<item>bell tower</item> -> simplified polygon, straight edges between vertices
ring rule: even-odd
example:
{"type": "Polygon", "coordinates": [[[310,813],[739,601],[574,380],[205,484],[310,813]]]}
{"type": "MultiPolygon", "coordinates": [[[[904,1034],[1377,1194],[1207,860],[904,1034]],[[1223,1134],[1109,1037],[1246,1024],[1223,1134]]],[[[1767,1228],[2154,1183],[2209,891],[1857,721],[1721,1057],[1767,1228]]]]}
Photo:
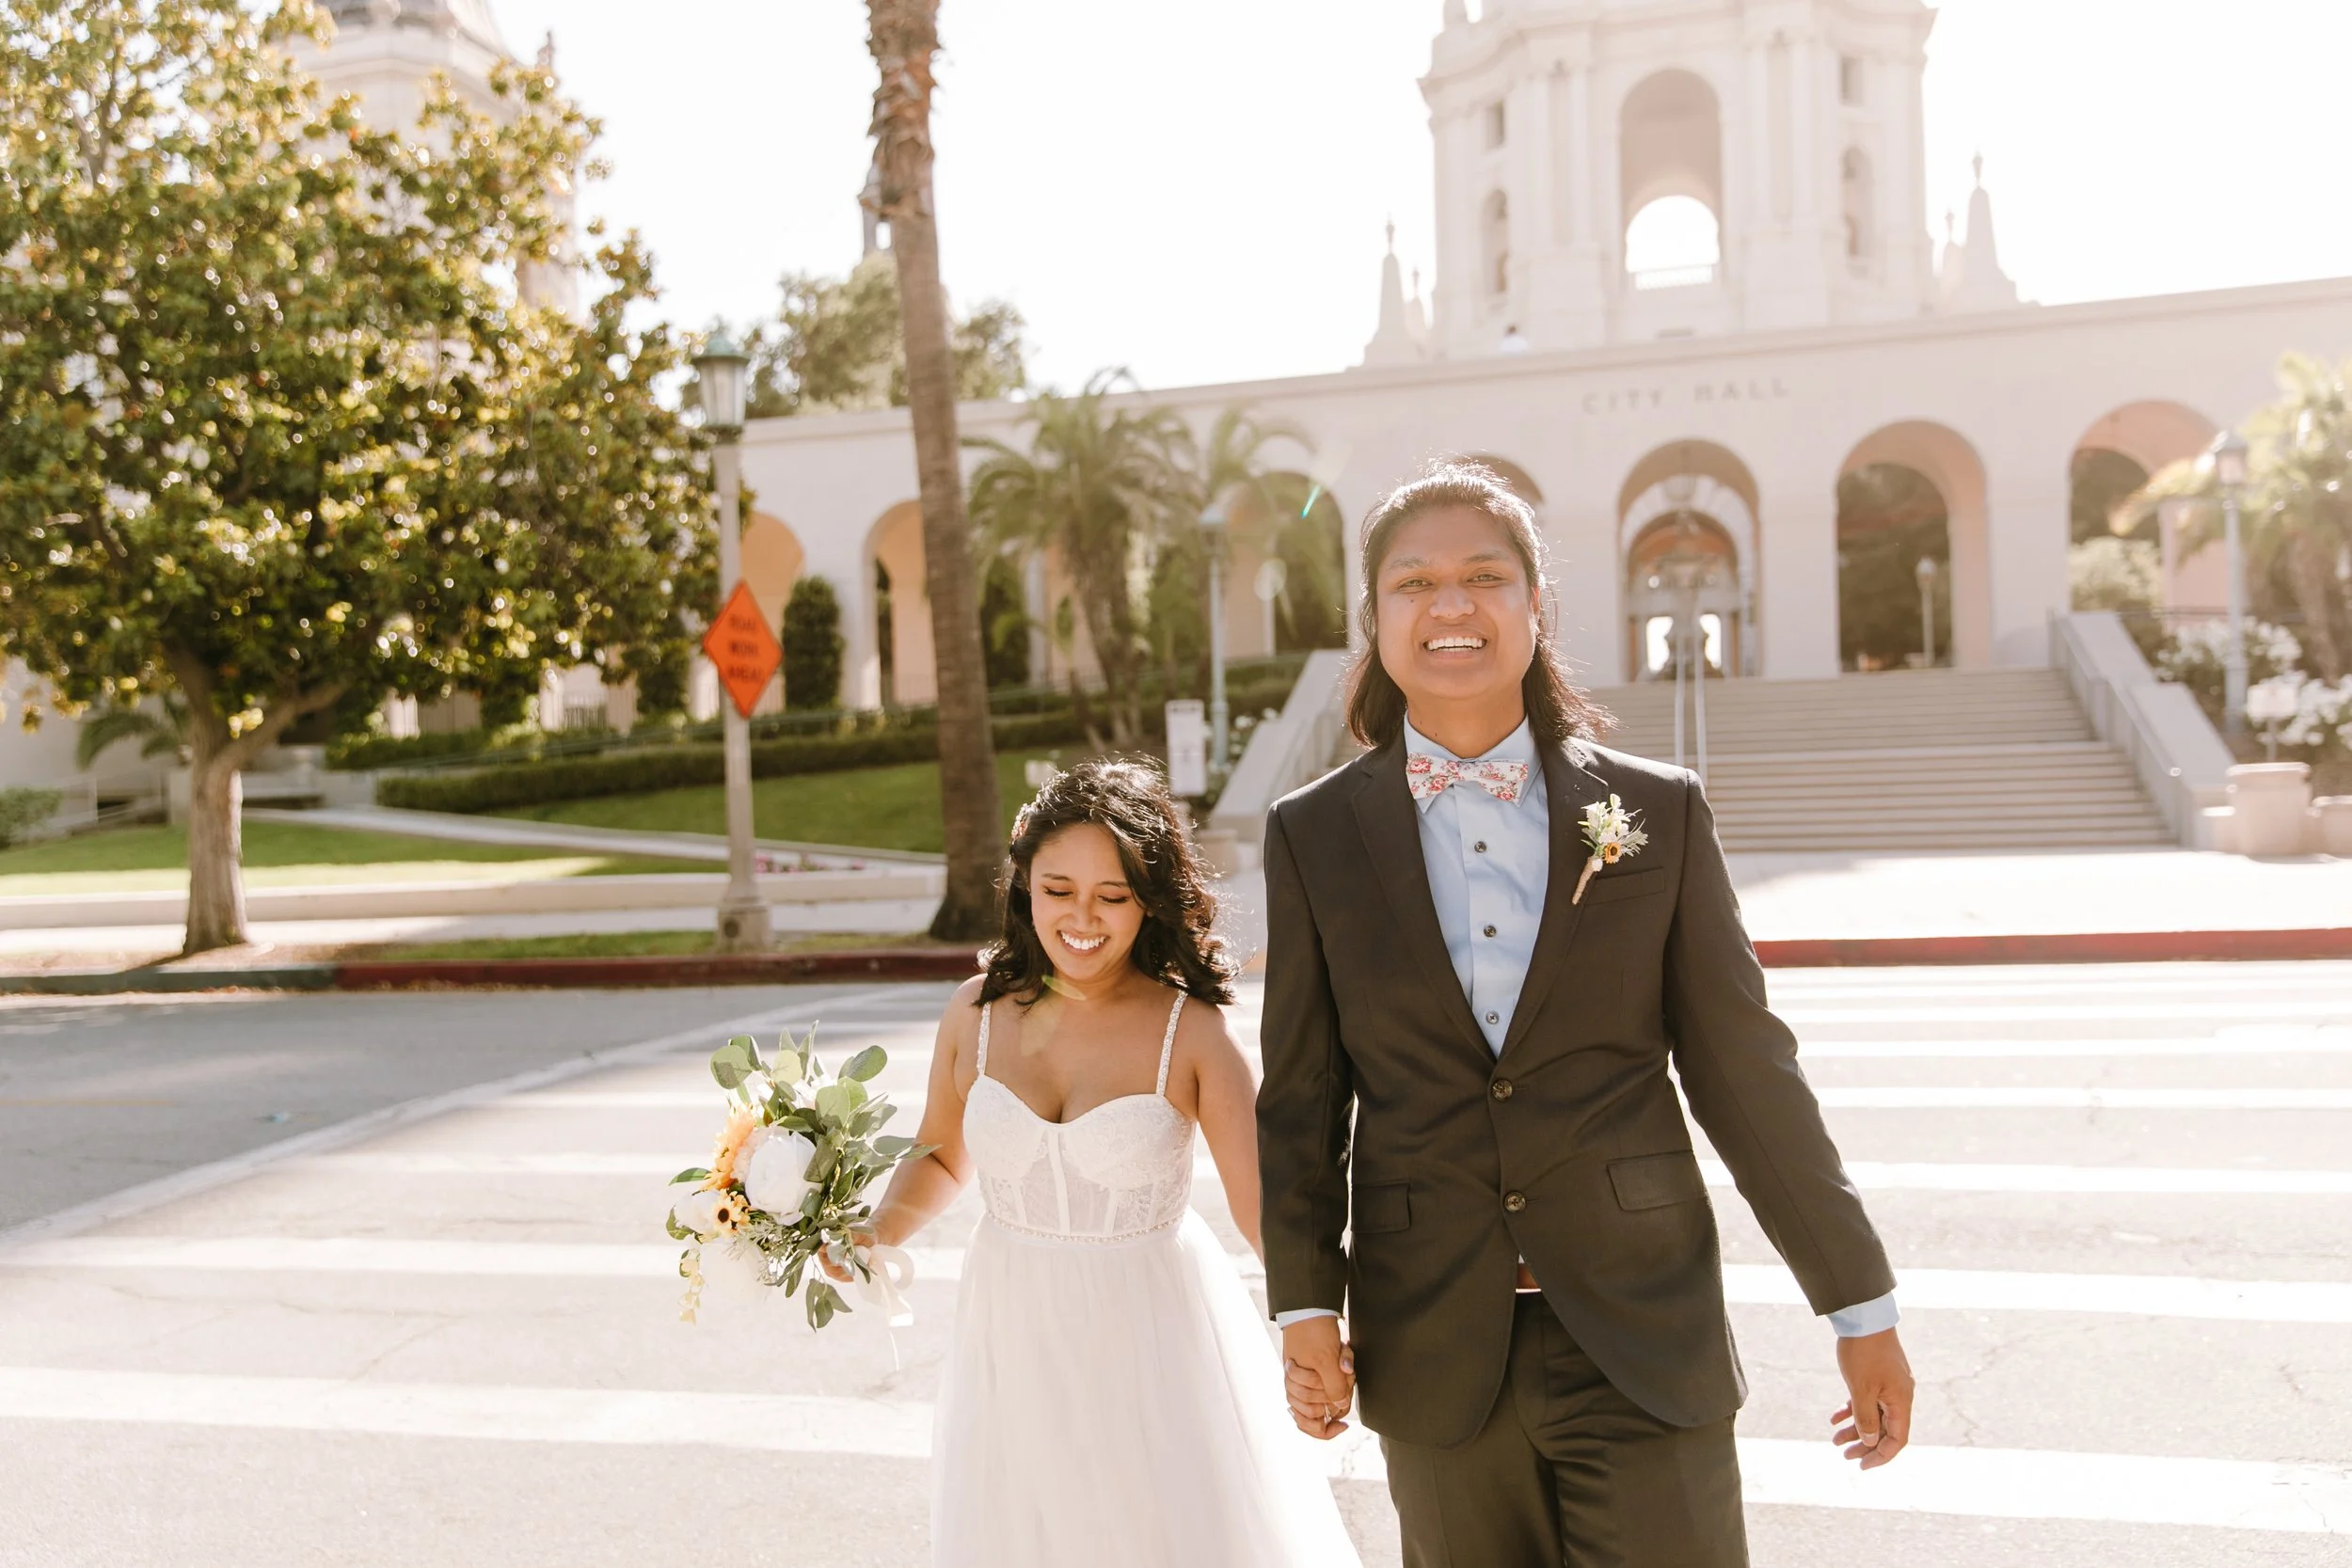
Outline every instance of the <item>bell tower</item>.
{"type": "Polygon", "coordinates": [[[1459,0],[1449,0],[1422,86],[1435,142],[1438,264],[1433,352],[1453,360],[1502,353],[1507,337],[1538,351],[1912,316],[1933,308],[1933,271],[1925,209],[1921,82],[1933,11],[1923,0],[1487,0],[1474,22],[1459,0]]]}

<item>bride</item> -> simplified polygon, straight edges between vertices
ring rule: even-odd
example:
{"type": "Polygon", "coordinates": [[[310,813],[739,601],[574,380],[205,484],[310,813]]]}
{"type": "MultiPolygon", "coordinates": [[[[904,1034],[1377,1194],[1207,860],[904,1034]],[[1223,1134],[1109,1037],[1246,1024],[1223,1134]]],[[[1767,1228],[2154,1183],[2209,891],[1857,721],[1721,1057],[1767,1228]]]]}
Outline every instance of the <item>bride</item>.
{"type": "Polygon", "coordinates": [[[920,1141],[936,1151],[899,1168],[872,1221],[878,1242],[901,1245],[977,1177],[985,1207],[968,1252],[937,1417],[933,1458],[933,1563],[965,1568],[1322,1568],[1357,1563],[1312,1443],[1294,1428],[1263,1319],[1208,1225],[1188,1208],[1197,1127],[1211,1153],[1236,1228],[1260,1246],[1253,1076],[1218,1006],[1232,1000],[1232,959],[1209,929],[1215,903],[1157,774],[1134,763],[1090,762],[1057,776],[1016,820],[1002,938],[985,954],[987,972],[960,989],[939,1025],[920,1141]]]}

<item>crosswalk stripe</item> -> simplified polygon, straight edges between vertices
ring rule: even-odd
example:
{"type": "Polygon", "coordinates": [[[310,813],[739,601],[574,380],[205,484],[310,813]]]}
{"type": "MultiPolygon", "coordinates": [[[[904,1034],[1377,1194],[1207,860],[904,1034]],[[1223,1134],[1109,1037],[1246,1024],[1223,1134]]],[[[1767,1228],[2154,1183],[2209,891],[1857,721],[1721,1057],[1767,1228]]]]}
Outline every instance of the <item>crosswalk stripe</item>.
{"type": "MultiPolygon", "coordinates": [[[[0,1418],[329,1432],[485,1441],[675,1446],[921,1461],[929,1454],[933,1413],[928,1405],[836,1397],[371,1382],[42,1368],[0,1368],[0,1418]]],[[[1751,1504],[2333,1534],[2352,1533],[2352,1471],[2330,1465],[2051,1450],[1913,1446],[1894,1465],[1864,1475],[1824,1443],[1741,1437],[1739,1457],[1751,1504]]],[[[1377,1444],[1353,1433],[1319,1450],[1327,1473],[1352,1481],[1384,1480],[1377,1444]]]]}
{"type": "Polygon", "coordinates": [[[2352,1111],[2352,1089],[2198,1087],[1969,1086],[1907,1085],[1903,1086],[1820,1086],[1815,1092],[1822,1107],[1833,1109],[1970,1109],[2352,1111]]]}
{"type": "Polygon", "coordinates": [[[1892,1059],[1937,1058],[1974,1059],[2101,1057],[2250,1056],[2312,1054],[2352,1054],[2352,1030],[2279,1025],[2222,1030],[2213,1035],[2157,1037],[2087,1037],[1895,1039],[1805,1039],[1800,1053],[1807,1060],[1829,1058],[1892,1059]]]}
{"type": "MultiPolygon", "coordinates": [[[[1848,1176],[1864,1190],[2048,1194],[2148,1194],[2191,1196],[2352,1196],[2352,1170],[2110,1166],[1962,1163],[1946,1164],[1849,1161],[1848,1176]]],[[[356,1151],[316,1155],[290,1164],[293,1169],[355,1174],[476,1176],[524,1175],[572,1177],[611,1176],[668,1178],[686,1166],[686,1155],[658,1153],[455,1151],[356,1151]]],[[[1701,1158],[1701,1169],[1709,1187],[1733,1187],[1728,1169],[1718,1160],[1701,1158]]],[[[1215,1164],[1203,1153],[1195,1156],[1195,1180],[1215,1180],[1215,1164]]]]}
{"type": "MultiPolygon", "coordinates": [[[[2238,999],[2211,1001],[2052,1003],[2011,1005],[1987,1001],[1966,1006],[1921,1005],[1891,1006],[1873,997],[1868,1005],[1851,1006],[1822,1006],[1811,1001],[1773,1009],[1790,1024],[1969,1022],[2175,1021],[2198,1018],[2225,1019],[2305,1019],[2338,1022],[2352,1018],[2352,997],[2311,1001],[2238,999]]],[[[2003,993],[1990,987],[1976,994],[1997,997],[2003,993]]]]}
{"type": "MultiPolygon", "coordinates": [[[[675,1278],[679,1247],[674,1243],[559,1243],[358,1238],[96,1238],[34,1243],[0,1259],[0,1265],[23,1269],[121,1269],[275,1273],[300,1272],[525,1277],[675,1278]]],[[[2246,1322],[2352,1323],[2352,1283],[2213,1279],[2189,1276],[1907,1269],[1899,1270],[1899,1294],[1905,1309],[2059,1312],[2246,1322]]],[[[1805,1306],[1794,1278],[1780,1265],[1731,1264],[1724,1267],[1725,1298],[1737,1306],[1805,1306]]],[[[919,1283],[945,1284],[960,1280],[967,1255],[961,1246],[911,1247],[919,1283]]],[[[1235,1255],[1235,1268],[1247,1280],[1263,1280],[1264,1272],[1253,1255],[1235,1255]]]]}
{"type": "MultiPolygon", "coordinates": [[[[1856,1185],[1864,1190],[2046,1194],[2150,1194],[2193,1196],[2352,1196],[2352,1170],[2197,1168],[1958,1163],[1943,1164],[1848,1161],[1845,1169],[1856,1185]]],[[[1708,1186],[1732,1187],[1729,1171],[1719,1161],[1701,1160],[1708,1186]]]]}

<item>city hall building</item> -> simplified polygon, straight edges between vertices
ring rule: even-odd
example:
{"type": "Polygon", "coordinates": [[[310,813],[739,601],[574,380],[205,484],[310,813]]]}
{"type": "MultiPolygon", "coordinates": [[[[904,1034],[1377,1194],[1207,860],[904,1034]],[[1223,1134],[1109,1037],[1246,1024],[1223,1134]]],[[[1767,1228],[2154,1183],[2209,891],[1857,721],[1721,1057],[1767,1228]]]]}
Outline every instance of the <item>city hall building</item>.
{"type": "MultiPolygon", "coordinates": [[[[1427,296],[1391,256],[1365,259],[1367,341],[1360,364],[1324,374],[1148,392],[1201,429],[1235,404],[1302,430],[1310,444],[1276,453],[1338,501],[1354,581],[1354,522],[1386,490],[1442,453],[1478,456],[1500,469],[1537,510],[1556,561],[1564,642],[1588,682],[1607,688],[1669,674],[1681,646],[1725,681],[1789,681],[1840,674],[1840,480],[1867,470],[1908,469],[1939,499],[1944,532],[1931,549],[1948,606],[1939,661],[1975,671],[2046,663],[2052,614],[2068,610],[2072,479],[2082,453],[2114,453],[2148,474],[2205,449],[2220,428],[2269,399],[2280,351],[2352,346],[2352,278],[2053,307],[2024,303],[2001,264],[1983,171],[1964,214],[1944,214],[1939,241],[1926,207],[1921,86],[1933,11],[1919,0],[1487,0],[1479,21],[1448,0],[1422,85],[1435,144],[1437,275],[1427,296]]],[[[743,542],[747,577],[772,619],[803,573],[828,579],[843,610],[842,705],[928,701],[932,663],[909,416],[890,409],[754,421],[743,435],[744,475],[758,508],[743,542]]],[[[488,70],[508,52],[484,0],[333,0],[340,36],[310,66],[381,119],[413,120],[431,72],[443,71],[486,103],[488,70]]],[[[1248,541],[1236,538],[1225,610],[1231,653],[1272,652],[1248,541]]],[[[2171,605],[2215,606],[2222,594],[2216,552],[2186,558],[2165,540],[2165,596],[2171,605]]],[[[0,772],[47,780],[72,756],[65,725],[8,739],[0,772]]],[[[548,719],[628,710],[586,668],[550,676],[548,719]]],[[[1082,632],[1071,642],[1032,639],[1032,674],[1084,679],[1093,664],[1082,632]]],[[[963,434],[1022,440],[1022,404],[966,404],[963,434]]],[[[1029,563],[1028,610],[1043,625],[1068,592],[1052,560],[1029,563]]]]}

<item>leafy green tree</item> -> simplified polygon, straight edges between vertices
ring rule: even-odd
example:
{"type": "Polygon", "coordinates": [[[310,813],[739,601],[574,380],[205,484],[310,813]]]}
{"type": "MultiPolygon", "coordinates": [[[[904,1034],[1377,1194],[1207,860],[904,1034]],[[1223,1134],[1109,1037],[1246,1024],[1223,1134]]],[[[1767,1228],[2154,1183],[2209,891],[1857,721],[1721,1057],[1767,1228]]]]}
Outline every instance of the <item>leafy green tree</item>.
{"type": "Polygon", "coordinates": [[[787,706],[791,709],[820,710],[837,706],[844,645],[838,600],[830,582],[821,577],[803,576],[795,584],[784,610],[782,630],[783,666],[787,706]]]}
{"type": "Polygon", "coordinates": [[[989,712],[970,521],[967,517],[958,430],[956,371],[946,298],[939,265],[931,114],[938,47],[937,0],[867,0],[868,47],[880,74],[868,127],[876,144],[873,214],[889,226],[901,307],[901,339],[921,506],[927,591],[933,629],[946,886],[930,931],[938,939],[964,941],[986,937],[996,924],[997,873],[1004,861],[1003,827],[989,712]]]}
{"type": "Polygon", "coordinates": [[[602,246],[591,265],[602,288],[585,323],[519,304],[511,284],[517,263],[553,261],[564,239],[547,194],[579,176],[594,129],[540,71],[501,71],[507,122],[497,126],[439,91],[417,132],[369,127],[347,101],[327,103],[279,46],[320,22],[309,0],[0,0],[0,650],[46,678],[69,710],[173,690],[186,703],[191,772],[189,953],[242,941],[238,775],[291,726],[353,697],[491,686],[516,671],[602,656],[615,680],[659,660],[664,640],[686,636],[682,609],[707,605],[708,523],[692,434],[654,392],[680,359],[667,334],[628,325],[651,290],[648,262],[632,241],[602,246]]]}
{"type": "Polygon", "coordinates": [[[1901,465],[1874,465],[1842,476],[1837,487],[1837,544],[1841,665],[1848,670],[1899,668],[1922,652],[1922,624],[1916,569],[1922,557],[1934,560],[1938,568],[1933,583],[1936,664],[1949,663],[1951,636],[1949,530],[1946,503],[1930,480],[1901,465]]]}
{"type": "Polygon", "coordinates": [[[1120,386],[1135,387],[1127,372],[1098,372],[1076,395],[1043,393],[1031,402],[1023,420],[1030,432],[1025,450],[994,438],[977,438],[970,444],[989,453],[970,478],[972,517],[993,551],[1024,555],[1050,549],[1073,579],[1077,612],[1104,678],[1113,745],[1131,746],[1142,736],[1139,686],[1146,650],[1136,578],[1148,579],[1158,547],[1193,531],[1189,508],[1197,493],[1187,431],[1173,411],[1111,403],[1120,386]]]}
{"type": "MultiPolygon", "coordinates": [[[[2352,661],[2352,360],[2334,367],[2313,356],[2289,353],[2279,365],[2281,397],[2248,421],[2249,476],[2241,515],[2251,608],[2257,614],[2295,614],[2295,633],[2310,673],[2329,683],[2344,679],[2352,661]]],[[[2209,463],[2176,463],[2152,481],[2135,503],[2150,514],[2166,496],[2192,496],[2204,501],[2181,534],[2185,551],[2222,539],[2225,526],[2219,493],[2209,463]]]]}
{"type": "MultiPolygon", "coordinates": [[[[746,410],[754,419],[905,406],[910,399],[897,269],[889,251],[866,256],[843,277],[794,271],[782,276],[778,315],[748,325],[737,335],[751,360],[746,410]]],[[[949,324],[955,395],[961,401],[989,401],[1010,396],[1027,388],[1024,318],[1009,302],[989,299],[949,324]]]]}
{"type": "Polygon", "coordinates": [[[1026,610],[1019,567],[1015,562],[1000,554],[991,559],[983,574],[980,611],[990,689],[1025,687],[1033,679],[1030,665],[1031,619],[1026,610]]]}

